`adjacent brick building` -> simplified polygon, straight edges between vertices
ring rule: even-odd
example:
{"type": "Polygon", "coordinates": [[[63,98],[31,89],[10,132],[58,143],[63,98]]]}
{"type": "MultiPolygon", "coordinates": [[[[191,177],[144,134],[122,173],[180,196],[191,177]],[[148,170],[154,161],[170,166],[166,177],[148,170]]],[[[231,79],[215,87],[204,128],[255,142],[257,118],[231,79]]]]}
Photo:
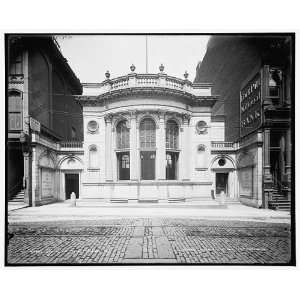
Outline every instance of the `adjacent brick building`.
{"type": "Polygon", "coordinates": [[[291,122],[292,106],[294,102],[293,82],[294,78],[293,68],[294,58],[293,54],[294,40],[292,34],[273,35],[213,36],[209,41],[206,54],[202,62],[197,67],[195,82],[213,82],[213,94],[219,94],[224,103],[217,103],[214,109],[214,115],[225,115],[225,141],[238,142],[237,161],[239,184],[239,195],[242,202],[256,206],[288,208],[291,190],[291,167],[292,163],[291,122]]]}
{"type": "Polygon", "coordinates": [[[7,149],[8,167],[7,179],[8,189],[8,197],[11,198],[19,193],[25,197],[25,201],[29,203],[33,193],[38,195],[38,192],[30,190],[33,169],[32,155],[40,141],[32,142],[32,132],[39,131],[40,140],[45,139],[43,149],[49,151],[52,145],[53,151],[57,150],[52,144],[64,140],[82,140],[83,136],[82,127],[82,109],[79,103],[74,100],[74,95],[82,94],[82,88],[79,80],[73,72],[63,56],[55,39],[50,36],[6,35],[7,79],[7,104],[8,112],[7,123],[8,145],[7,149]]]}

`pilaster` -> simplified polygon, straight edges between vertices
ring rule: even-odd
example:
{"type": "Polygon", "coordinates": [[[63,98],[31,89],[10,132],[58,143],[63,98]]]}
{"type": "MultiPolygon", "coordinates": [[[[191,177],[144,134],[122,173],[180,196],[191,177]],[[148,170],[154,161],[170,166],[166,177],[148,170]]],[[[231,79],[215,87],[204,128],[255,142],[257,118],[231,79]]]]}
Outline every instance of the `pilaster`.
{"type": "Polygon", "coordinates": [[[190,116],[186,114],[187,115],[183,115],[182,132],[182,165],[181,163],[182,171],[182,180],[185,181],[191,180],[190,179],[190,148],[189,127],[190,116]]]}
{"type": "Polygon", "coordinates": [[[263,203],[264,208],[268,208],[268,202],[272,200],[272,176],[270,172],[270,130],[271,129],[267,128],[264,131],[264,162],[263,166],[264,172],[264,181],[263,179],[264,185],[264,205],[263,203]]]}
{"type": "Polygon", "coordinates": [[[105,118],[106,127],[105,136],[105,175],[106,181],[112,181],[113,179],[112,174],[113,176],[112,167],[112,155],[113,151],[112,146],[112,116],[110,115],[106,115],[105,118]]]}
{"type": "Polygon", "coordinates": [[[163,112],[158,112],[159,121],[159,125],[157,137],[157,176],[158,180],[165,180],[166,178],[166,165],[165,161],[166,153],[165,140],[166,142],[165,123],[165,113],[163,112]]]}
{"type": "Polygon", "coordinates": [[[137,112],[135,111],[131,111],[130,114],[130,180],[134,181],[138,180],[138,166],[137,162],[138,160],[137,141],[137,112]]]}
{"type": "Polygon", "coordinates": [[[36,199],[37,180],[37,158],[36,149],[34,146],[32,149],[32,159],[31,170],[32,168],[31,175],[31,200],[32,198],[31,204],[33,207],[36,206],[36,203],[38,199],[36,199]]]}

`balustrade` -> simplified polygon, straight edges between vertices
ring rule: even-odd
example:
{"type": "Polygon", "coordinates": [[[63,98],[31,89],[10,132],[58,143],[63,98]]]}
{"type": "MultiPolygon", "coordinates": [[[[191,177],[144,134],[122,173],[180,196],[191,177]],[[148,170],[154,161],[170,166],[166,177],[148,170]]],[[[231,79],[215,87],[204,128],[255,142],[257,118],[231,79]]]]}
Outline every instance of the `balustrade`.
{"type": "Polygon", "coordinates": [[[83,142],[81,141],[61,141],[60,144],[61,148],[82,148],[83,144],[83,142]]]}
{"type": "Polygon", "coordinates": [[[212,148],[227,148],[225,149],[231,148],[233,149],[235,145],[233,142],[225,142],[219,141],[221,142],[217,141],[212,141],[211,144],[212,148]]]}

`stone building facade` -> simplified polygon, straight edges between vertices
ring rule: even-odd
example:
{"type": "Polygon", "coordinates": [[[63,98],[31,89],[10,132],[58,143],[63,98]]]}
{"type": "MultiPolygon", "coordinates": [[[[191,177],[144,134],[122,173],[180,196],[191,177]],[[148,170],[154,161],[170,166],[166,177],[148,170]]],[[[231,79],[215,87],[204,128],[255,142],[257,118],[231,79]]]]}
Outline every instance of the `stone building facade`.
{"type": "Polygon", "coordinates": [[[84,137],[82,153],[66,161],[67,166],[72,160],[84,167],[73,173],[74,182],[69,179],[69,169],[65,168],[64,188],[69,191],[74,190],[78,198],[78,205],[95,205],[105,202],[169,202],[202,201],[219,197],[222,193],[233,200],[237,195],[236,172],[234,144],[224,142],[224,118],[214,118],[211,113],[213,105],[218,101],[218,97],[211,94],[211,84],[192,84],[188,79],[188,74],[182,79],[169,76],[163,72],[164,68],[162,65],[158,74],[136,74],[132,65],[130,74],[110,80],[110,73],[106,73],[106,80],[101,83],[83,84],[85,95],[77,97],[83,108],[83,125],[84,137]]]}

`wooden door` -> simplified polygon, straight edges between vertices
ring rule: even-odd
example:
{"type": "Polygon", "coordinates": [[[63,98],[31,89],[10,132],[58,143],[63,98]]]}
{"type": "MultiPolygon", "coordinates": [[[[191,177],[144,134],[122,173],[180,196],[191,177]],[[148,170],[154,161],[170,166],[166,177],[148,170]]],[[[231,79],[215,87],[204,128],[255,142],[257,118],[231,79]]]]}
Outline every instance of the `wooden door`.
{"type": "Polygon", "coordinates": [[[155,178],[155,156],[156,156],[154,151],[142,151],[141,154],[141,179],[144,180],[154,180],[155,178]]]}

